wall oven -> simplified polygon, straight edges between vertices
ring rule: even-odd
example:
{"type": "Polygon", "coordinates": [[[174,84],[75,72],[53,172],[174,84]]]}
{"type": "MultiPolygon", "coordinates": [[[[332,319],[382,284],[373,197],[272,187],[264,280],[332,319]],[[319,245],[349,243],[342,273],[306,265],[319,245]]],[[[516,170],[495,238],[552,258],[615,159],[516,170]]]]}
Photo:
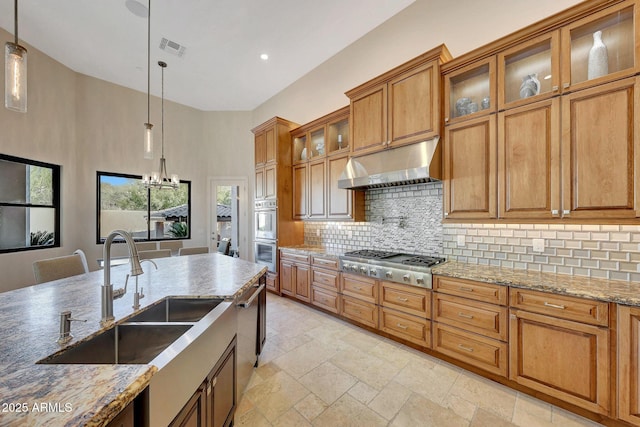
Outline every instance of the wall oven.
{"type": "Polygon", "coordinates": [[[255,239],[254,255],[256,264],[266,265],[269,271],[273,272],[277,272],[277,244],[276,240],[255,239]]]}
{"type": "Polygon", "coordinates": [[[274,200],[255,201],[255,239],[277,239],[277,202],[274,200]]]}

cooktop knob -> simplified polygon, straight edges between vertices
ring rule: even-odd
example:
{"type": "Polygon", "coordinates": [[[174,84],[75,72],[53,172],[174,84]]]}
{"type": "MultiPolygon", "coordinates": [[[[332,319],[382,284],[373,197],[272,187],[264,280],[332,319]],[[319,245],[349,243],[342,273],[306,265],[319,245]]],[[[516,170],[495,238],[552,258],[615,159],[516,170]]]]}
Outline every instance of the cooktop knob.
{"type": "Polygon", "coordinates": [[[424,284],[425,282],[424,283],[424,279],[421,275],[420,277],[417,277],[416,280],[417,284],[424,284]]]}
{"type": "Polygon", "coordinates": [[[407,274],[403,275],[403,280],[406,282],[410,282],[410,276],[411,278],[410,274],[407,274]]]}
{"type": "Polygon", "coordinates": [[[376,268],[371,268],[369,271],[369,273],[371,276],[378,277],[379,273],[379,270],[376,268]]]}
{"type": "Polygon", "coordinates": [[[368,271],[367,267],[362,266],[361,268],[360,266],[360,272],[363,274],[367,274],[368,272],[368,271]]]}
{"type": "Polygon", "coordinates": [[[393,275],[392,271],[386,271],[385,276],[388,278],[392,278],[393,276],[393,275]]]}

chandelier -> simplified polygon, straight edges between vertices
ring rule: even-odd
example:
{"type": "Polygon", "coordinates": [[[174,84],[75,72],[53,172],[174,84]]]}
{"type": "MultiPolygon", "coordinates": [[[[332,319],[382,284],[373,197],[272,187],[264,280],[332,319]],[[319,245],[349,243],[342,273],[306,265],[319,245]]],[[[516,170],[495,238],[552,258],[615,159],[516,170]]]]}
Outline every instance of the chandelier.
{"type": "Polygon", "coordinates": [[[161,127],[161,156],[158,172],[153,172],[149,175],[144,175],[143,179],[143,183],[147,188],[168,189],[176,189],[179,187],[180,181],[177,174],[168,175],[166,167],[166,160],[164,156],[164,70],[167,66],[166,62],[160,61],[158,63],[162,70],[162,111],[161,118],[162,116],[161,127]]]}

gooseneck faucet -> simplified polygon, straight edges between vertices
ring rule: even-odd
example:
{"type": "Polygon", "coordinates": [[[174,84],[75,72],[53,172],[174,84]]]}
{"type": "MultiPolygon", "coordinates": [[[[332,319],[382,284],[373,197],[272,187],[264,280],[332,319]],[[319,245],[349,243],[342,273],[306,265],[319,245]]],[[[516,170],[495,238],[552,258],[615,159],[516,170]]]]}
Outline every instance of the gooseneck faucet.
{"type": "Polygon", "coordinates": [[[140,264],[138,252],[132,237],[128,232],[121,230],[113,230],[107,237],[104,243],[103,251],[104,267],[104,282],[101,287],[102,303],[102,314],[101,323],[103,326],[109,324],[114,320],[113,311],[113,299],[124,296],[125,289],[121,288],[114,291],[110,276],[110,251],[111,245],[116,236],[121,236],[125,241],[128,247],[129,255],[129,259],[131,266],[131,276],[137,276],[144,273],[140,264]]]}

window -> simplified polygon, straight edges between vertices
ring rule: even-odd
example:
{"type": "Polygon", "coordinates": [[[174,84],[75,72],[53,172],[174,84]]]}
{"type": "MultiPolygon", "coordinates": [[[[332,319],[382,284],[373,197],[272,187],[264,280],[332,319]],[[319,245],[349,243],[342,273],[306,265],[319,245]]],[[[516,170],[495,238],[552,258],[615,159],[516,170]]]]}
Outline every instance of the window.
{"type": "Polygon", "coordinates": [[[141,183],[142,176],[97,172],[97,244],[103,243],[111,231],[118,229],[130,232],[136,241],[152,240],[183,239],[190,239],[190,227],[191,185],[190,181],[181,181],[179,189],[148,189],[141,183]]]}
{"type": "Polygon", "coordinates": [[[9,156],[0,154],[0,253],[56,247],[60,247],[60,166],[26,159],[9,156]]]}

